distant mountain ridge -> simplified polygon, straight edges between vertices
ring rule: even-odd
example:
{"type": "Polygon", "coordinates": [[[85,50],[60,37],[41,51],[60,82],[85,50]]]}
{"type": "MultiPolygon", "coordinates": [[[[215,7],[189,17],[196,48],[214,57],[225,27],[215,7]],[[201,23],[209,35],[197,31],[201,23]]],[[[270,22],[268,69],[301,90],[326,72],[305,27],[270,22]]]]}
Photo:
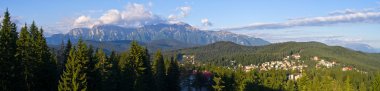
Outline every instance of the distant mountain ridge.
{"type": "Polygon", "coordinates": [[[370,53],[379,53],[380,51],[380,49],[378,49],[374,48],[367,44],[360,43],[344,42],[346,41],[336,40],[327,40],[323,42],[330,45],[337,45],[347,48],[357,51],[360,51],[370,53]]]}
{"type": "MultiPolygon", "coordinates": [[[[180,41],[176,40],[167,39],[164,39],[160,40],[156,40],[149,42],[141,42],[137,41],[138,44],[145,47],[149,50],[150,53],[153,53],[158,50],[167,51],[179,49],[183,48],[187,48],[196,46],[200,46],[199,45],[184,43],[180,41]]],[[[130,43],[131,44],[133,40],[126,40],[108,41],[100,41],[84,40],[84,41],[87,45],[91,45],[94,48],[98,48],[103,49],[103,51],[107,54],[111,53],[112,51],[119,52],[123,52],[127,51],[130,47],[130,43]]],[[[54,45],[50,44],[49,47],[53,48],[56,50],[57,50],[62,46],[60,45],[54,45]]],[[[74,41],[74,45],[76,44],[74,41]]]]}
{"type": "Polygon", "coordinates": [[[237,34],[225,31],[207,31],[201,30],[192,26],[188,24],[183,23],[177,24],[171,24],[161,23],[159,24],[149,25],[145,25],[141,27],[135,28],[127,28],[114,25],[97,25],[90,28],[76,28],[71,30],[66,34],[55,34],[47,38],[47,42],[50,44],[59,44],[61,40],[65,40],[69,39],[76,40],[80,38],[84,40],[101,41],[106,41],[129,40],[136,40],[142,42],[148,42],[156,40],[169,39],[174,39],[186,43],[203,45],[217,42],[218,41],[230,41],[238,44],[255,46],[260,45],[266,45],[270,43],[262,39],[244,35],[237,34]]]}

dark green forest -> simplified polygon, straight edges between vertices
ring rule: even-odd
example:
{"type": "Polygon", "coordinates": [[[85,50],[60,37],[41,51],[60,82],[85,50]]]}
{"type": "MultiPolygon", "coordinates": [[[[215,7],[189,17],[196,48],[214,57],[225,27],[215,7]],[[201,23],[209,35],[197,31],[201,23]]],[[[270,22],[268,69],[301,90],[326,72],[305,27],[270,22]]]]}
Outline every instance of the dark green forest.
{"type": "MultiPolygon", "coordinates": [[[[30,24],[24,24],[19,31],[17,25],[11,21],[11,14],[7,10],[1,23],[0,36],[0,90],[5,91],[114,91],[194,91],[295,91],[353,91],[357,90],[364,91],[380,91],[380,73],[376,71],[378,62],[373,64],[369,63],[359,63],[355,60],[371,61],[375,58],[369,55],[380,57],[375,54],[369,54],[354,52],[347,52],[358,57],[343,57],[348,60],[347,63],[352,65],[357,64],[361,67],[367,64],[370,70],[366,73],[353,71],[342,71],[339,69],[306,69],[301,73],[289,70],[269,70],[265,71],[259,70],[244,71],[241,66],[219,65],[229,57],[219,55],[227,55],[227,52],[234,55],[233,60],[242,60],[237,63],[249,64],[280,59],[289,54],[298,53],[303,53],[299,48],[295,47],[287,52],[280,52],[274,53],[259,50],[282,51],[279,49],[293,48],[292,45],[276,47],[263,47],[247,48],[242,46],[236,49],[233,44],[227,44],[222,47],[215,46],[218,49],[228,50],[225,52],[221,52],[211,49],[201,49],[207,54],[202,54],[197,60],[205,59],[194,64],[180,59],[178,55],[183,53],[165,53],[158,50],[154,52],[149,52],[147,48],[139,45],[136,41],[132,42],[128,50],[123,52],[117,52],[113,51],[107,55],[102,48],[97,48],[86,44],[83,40],[79,39],[75,45],[68,41],[62,44],[59,49],[54,49],[47,46],[46,40],[43,34],[43,29],[37,25],[34,21],[30,24]],[[295,80],[288,77],[291,74],[299,73],[302,77],[295,80]],[[249,55],[249,50],[256,55],[250,61],[243,55],[249,55]],[[237,51],[241,51],[241,53],[234,53],[237,51]],[[226,49],[225,47],[232,47],[226,49]]],[[[317,49],[320,47],[312,47],[316,50],[333,50],[334,54],[347,54],[345,49],[329,49],[330,47],[322,49],[317,49]]],[[[326,57],[333,56],[342,56],[326,54],[326,57]]],[[[324,54],[320,51],[315,53],[324,54]]],[[[311,46],[318,44],[307,44],[311,46]]]]}

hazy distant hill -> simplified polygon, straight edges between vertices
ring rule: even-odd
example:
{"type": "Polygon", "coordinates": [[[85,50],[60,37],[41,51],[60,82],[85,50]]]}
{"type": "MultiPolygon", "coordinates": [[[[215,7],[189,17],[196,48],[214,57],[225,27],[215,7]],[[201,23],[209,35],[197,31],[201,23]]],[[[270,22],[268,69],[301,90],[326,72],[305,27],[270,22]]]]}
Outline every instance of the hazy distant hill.
{"type": "Polygon", "coordinates": [[[171,55],[174,53],[187,54],[191,55],[195,55],[197,60],[209,62],[218,62],[223,61],[234,60],[240,63],[245,64],[253,64],[265,62],[270,61],[282,60],[282,58],[293,53],[299,53],[303,59],[308,60],[314,56],[318,56],[325,59],[329,60],[333,60],[338,62],[347,64],[361,68],[372,70],[375,69],[380,69],[378,66],[380,65],[380,54],[374,54],[366,53],[355,51],[338,46],[329,46],[322,43],[316,42],[292,42],[280,43],[272,44],[264,46],[244,46],[236,44],[232,42],[218,42],[216,43],[197,47],[181,49],[165,53],[171,55]]]}
{"type": "Polygon", "coordinates": [[[337,45],[347,48],[354,50],[359,51],[370,53],[379,53],[380,51],[380,49],[378,49],[374,48],[367,44],[359,43],[355,43],[349,42],[338,40],[327,40],[323,42],[330,45],[337,45]]]}

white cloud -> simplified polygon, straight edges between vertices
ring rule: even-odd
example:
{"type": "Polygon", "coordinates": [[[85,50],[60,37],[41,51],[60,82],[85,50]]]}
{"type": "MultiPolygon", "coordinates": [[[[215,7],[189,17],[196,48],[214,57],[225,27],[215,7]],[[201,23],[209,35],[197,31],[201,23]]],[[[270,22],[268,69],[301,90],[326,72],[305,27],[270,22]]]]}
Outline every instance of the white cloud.
{"type": "Polygon", "coordinates": [[[341,13],[327,16],[316,17],[306,18],[294,19],[283,22],[271,23],[257,23],[245,26],[237,27],[224,28],[220,30],[248,30],[267,29],[278,29],[295,27],[300,26],[322,26],[335,24],[344,23],[380,23],[380,12],[360,12],[349,11],[341,13]]]}
{"type": "Polygon", "coordinates": [[[160,22],[164,21],[158,16],[153,14],[151,11],[144,7],[144,5],[140,4],[132,3],[134,4],[128,4],[125,10],[121,13],[121,17],[123,21],[121,23],[122,25],[127,26],[138,26],[146,24],[151,24],[160,22]]]}
{"type": "Polygon", "coordinates": [[[110,24],[119,22],[121,20],[121,16],[119,11],[115,9],[110,9],[112,10],[108,10],[107,13],[103,14],[104,15],[99,18],[99,20],[102,22],[100,23],[106,24],[110,24]]]}
{"type": "Polygon", "coordinates": [[[213,22],[212,24],[207,18],[205,18],[201,20],[202,26],[208,27],[209,26],[213,26],[213,22]]]}
{"type": "Polygon", "coordinates": [[[181,11],[180,15],[183,17],[184,17],[188,16],[191,9],[191,7],[189,6],[182,6],[184,7],[179,7],[180,12],[181,11]]]}
{"type": "Polygon", "coordinates": [[[88,16],[85,16],[83,15],[79,17],[74,21],[74,24],[78,24],[86,22],[88,22],[92,19],[88,16]]]}
{"type": "Polygon", "coordinates": [[[72,22],[74,23],[69,23],[67,24],[72,24],[73,27],[91,27],[95,25],[104,24],[112,24],[121,26],[126,27],[136,27],[147,24],[153,24],[163,22],[165,21],[160,17],[154,14],[148,9],[144,6],[145,5],[135,3],[131,3],[126,5],[125,9],[121,10],[113,9],[111,9],[104,13],[101,17],[97,18],[92,18],[89,16],[82,15],[77,18],[72,22]]]}
{"type": "Polygon", "coordinates": [[[329,13],[329,15],[334,15],[347,14],[351,14],[359,12],[358,11],[351,9],[346,9],[344,10],[340,10],[334,11],[329,13]]]}
{"type": "Polygon", "coordinates": [[[77,17],[73,23],[73,26],[76,27],[90,27],[94,25],[93,21],[90,16],[89,16],[81,15],[83,16],[79,16],[78,19],[77,17]]]}
{"type": "Polygon", "coordinates": [[[177,10],[179,13],[177,14],[170,14],[168,17],[168,21],[171,23],[176,23],[180,22],[180,20],[188,16],[191,10],[191,7],[189,6],[181,6],[183,7],[178,7],[177,10]]]}

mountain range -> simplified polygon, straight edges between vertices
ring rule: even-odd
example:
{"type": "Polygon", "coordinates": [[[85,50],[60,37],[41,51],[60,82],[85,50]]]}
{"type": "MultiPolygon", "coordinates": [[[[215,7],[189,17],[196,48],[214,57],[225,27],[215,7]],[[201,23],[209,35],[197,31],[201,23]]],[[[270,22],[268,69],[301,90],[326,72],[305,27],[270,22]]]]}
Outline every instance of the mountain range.
{"type": "Polygon", "coordinates": [[[185,23],[178,23],[174,24],[160,23],[161,24],[145,25],[141,27],[133,28],[127,28],[114,25],[97,25],[90,28],[76,28],[71,30],[66,34],[55,34],[47,38],[47,42],[50,44],[60,44],[62,40],[70,39],[75,41],[74,42],[80,38],[84,40],[99,41],[110,41],[131,40],[136,40],[140,42],[149,42],[157,40],[177,40],[184,43],[200,45],[204,45],[217,42],[218,41],[231,41],[238,44],[254,46],[271,44],[269,42],[262,39],[244,35],[237,34],[225,31],[211,31],[201,30],[190,25],[185,23]]]}
{"type": "MultiPolygon", "coordinates": [[[[55,34],[47,38],[47,43],[50,45],[57,45],[66,40],[71,39],[74,43],[80,38],[89,42],[95,45],[99,45],[98,43],[102,42],[115,44],[119,44],[123,41],[135,40],[140,42],[143,44],[156,43],[160,43],[160,41],[168,43],[171,41],[174,43],[177,43],[177,45],[173,45],[170,47],[181,48],[185,47],[181,45],[187,45],[191,44],[189,47],[196,45],[204,45],[214,43],[220,41],[230,41],[241,45],[254,46],[266,45],[270,44],[269,42],[260,38],[257,38],[245,35],[232,33],[227,31],[220,31],[202,30],[185,23],[176,23],[172,24],[166,23],[157,23],[159,24],[145,25],[138,27],[122,27],[115,25],[96,25],[90,28],[77,28],[71,29],[68,33],[64,34],[55,34]]],[[[356,51],[360,51],[370,53],[376,53],[380,52],[380,50],[372,47],[366,44],[356,43],[348,43],[343,41],[335,40],[330,40],[322,42],[329,45],[340,46],[351,49],[356,51]]],[[[122,48],[113,48],[116,49],[124,49],[122,48]]],[[[157,46],[154,50],[159,48],[157,46]]],[[[107,45],[106,48],[110,49],[107,45]]],[[[128,45],[128,42],[124,43],[128,45]]],[[[114,46],[117,47],[122,47],[120,46],[114,46]]],[[[166,48],[160,48],[163,49],[168,49],[166,48]]]]}

